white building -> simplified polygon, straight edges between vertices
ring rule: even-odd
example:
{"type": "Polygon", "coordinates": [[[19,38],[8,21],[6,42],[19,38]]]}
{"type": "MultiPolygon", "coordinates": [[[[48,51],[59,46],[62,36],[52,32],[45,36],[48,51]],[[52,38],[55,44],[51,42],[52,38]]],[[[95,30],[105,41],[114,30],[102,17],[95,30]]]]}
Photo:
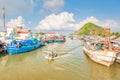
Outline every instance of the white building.
{"type": "Polygon", "coordinates": [[[6,32],[5,31],[1,31],[0,33],[0,37],[2,37],[6,35],[6,32]]]}

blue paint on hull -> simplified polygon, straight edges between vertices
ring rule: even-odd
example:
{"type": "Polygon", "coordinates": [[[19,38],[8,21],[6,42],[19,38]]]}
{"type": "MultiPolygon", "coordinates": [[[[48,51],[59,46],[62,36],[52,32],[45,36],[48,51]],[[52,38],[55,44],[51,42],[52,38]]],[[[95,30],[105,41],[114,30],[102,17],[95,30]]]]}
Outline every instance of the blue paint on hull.
{"type": "Polygon", "coordinates": [[[53,40],[56,42],[66,42],[63,40],[55,39],[57,40],[53,40]]]}
{"type": "Polygon", "coordinates": [[[34,50],[35,49],[39,48],[39,47],[44,45],[44,42],[40,42],[38,43],[33,45],[23,46],[22,46],[19,48],[11,46],[6,46],[6,51],[7,49],[8,54],[13,54],[22,53],[34,50]]]}

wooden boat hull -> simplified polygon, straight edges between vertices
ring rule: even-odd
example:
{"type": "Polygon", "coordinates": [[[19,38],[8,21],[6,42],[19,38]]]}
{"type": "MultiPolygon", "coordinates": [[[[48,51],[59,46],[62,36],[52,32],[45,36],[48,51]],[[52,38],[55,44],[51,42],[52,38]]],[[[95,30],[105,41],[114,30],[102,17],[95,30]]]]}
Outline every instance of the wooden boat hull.
{"type": "Polygon", "coordinates": [[[10,46],[6,46],[6,51],[7,49],[8,54],[14,54],[27,52],[38,48],[41,46],[43,46],[44,43],[43,42],[39,42],[38,44],[26,46],[22,46],[19,48],[10,46]]]}
{"type": "Polygon", "coordinates": [[[120,63],[120,52],[116,53],[116,62],[119,63],[120,63]]]}
{"type": "Polygon", "coordinates": [[[83,47],[84,51],[90,58],[91,59],[95,62],[106,66],[108,67],[112,65],[114,63],[116,54],[115,53],[115,52],[110,51],[112,52],[108,51],[110,52],[99,51],[95,51],[89,50],[84,47],[84,49],[83,47]]]}

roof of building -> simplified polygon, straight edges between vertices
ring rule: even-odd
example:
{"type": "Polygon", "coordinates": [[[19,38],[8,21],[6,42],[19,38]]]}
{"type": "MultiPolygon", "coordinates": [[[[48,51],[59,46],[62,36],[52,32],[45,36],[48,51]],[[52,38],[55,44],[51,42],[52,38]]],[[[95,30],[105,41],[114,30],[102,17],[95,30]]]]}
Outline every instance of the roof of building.
{"type": "Polygon", "coordinates": [[[55,34],[55,32],[46,32],[46,34],[55,34]]]}

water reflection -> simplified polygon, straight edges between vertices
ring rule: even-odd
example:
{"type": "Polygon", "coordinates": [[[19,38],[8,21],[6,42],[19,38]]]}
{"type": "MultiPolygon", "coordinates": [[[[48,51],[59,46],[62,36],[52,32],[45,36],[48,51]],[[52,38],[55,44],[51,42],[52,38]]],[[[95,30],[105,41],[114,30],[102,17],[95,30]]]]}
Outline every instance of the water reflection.
{"type": "Polygon", "coordinates": [[[116,66],[118,66],[120,67],[120,64],[115,63],[110,67],[107,67],[100,64],[93,62],[86,54],[86,60],[91,73],[91,79],[94,80],[102,80],[100,79],[105,80],[119,80],[120,78],[115,77],[118,75],[120,75],[120,72],[117,72],[117,74],[115,74],[116,72],[117,71],[115,70],[120,71],[120,68],[118,68],[114,66],[116,65],[114,64],[118,64],[116,66]]]}
{"type": "Polygon", "coordinates": [[[1,56],[0,63],[1,68],[3,65],[3,68],[6,64],[8,60],[8,55],[6,55],[2,57],[1,56]]]}
{"type": "Polygon", "coordinates": [[[48,59],[48,63],[51,64],[53,64],[55,60],[53,59],[48,59]]]}

